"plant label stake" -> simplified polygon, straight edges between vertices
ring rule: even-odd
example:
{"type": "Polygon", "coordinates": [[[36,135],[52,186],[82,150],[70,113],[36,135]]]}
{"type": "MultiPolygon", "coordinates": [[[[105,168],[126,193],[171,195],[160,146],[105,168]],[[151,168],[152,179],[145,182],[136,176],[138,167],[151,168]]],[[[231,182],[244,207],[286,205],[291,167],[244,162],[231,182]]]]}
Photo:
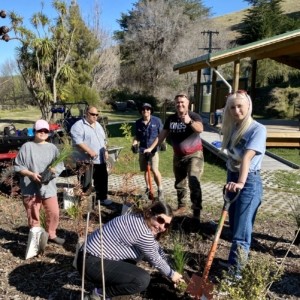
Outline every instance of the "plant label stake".
{"type": "Polygon", "coordinates": [[[192,296],[196,299],[207,300],[213,299],[213,292],[214,286],[208,279],[209,272],[211,268],[214,257],[217,249],[218,243],[222,230],[225,221],[228,214],[228,211],[231,204],[236,201],[240,193],[239,189],[235,196],[231,201],[226,194],[225,185],[223,189],[223,194],[224,204],[221,216],[219,220],[215,235],[214,240],[209,252],[205,267],[203,272],[203,276],[201,277],[195,274],[193,274],[189,284],[187,288],[186,292],[192,296]]]}
{"type": "MultiPolygon", "coordinates": [[[[90,212],[93,208],[94,203],[93,194],[91,198],[90,196],[88,207],[87,205],[88,212],[87,210],[87,216],[85,234],[85,238],[83,250],[83,259],[82,272],[82,276],[81,281],[82,279],[81,292],[81,300],[85,299],[84,298],[84,294],[85,278],[85,269],[86,251],[86,247],[88,234],[89,222],[90,216],[90,212]]],[[[90,183],[93,188],[93,177],[94,165],[92,157],[90,160],[90,183]]]]}

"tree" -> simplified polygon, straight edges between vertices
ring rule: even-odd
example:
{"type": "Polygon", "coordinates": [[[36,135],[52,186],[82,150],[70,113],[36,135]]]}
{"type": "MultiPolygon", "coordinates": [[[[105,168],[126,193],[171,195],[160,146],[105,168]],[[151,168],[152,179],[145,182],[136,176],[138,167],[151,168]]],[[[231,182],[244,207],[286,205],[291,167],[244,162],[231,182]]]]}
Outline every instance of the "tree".
{"type": "Polygon", "coordinates": [[[248,11],[243,20],[243,26],[238,31],[240,35],[236,42],[241,45],[249,43],[256,41],[286,32],[291,30],[299,28],[299,22],[284,15],[281,6],[282,0],[244,0],[252,6],[248,11]]]}
{"type": "Polygon", "coordinates": [[[48,118],[50,114],[49,107],[50,103],[54,103],[59,99],[64,99],[70,96],[72,92],[72,87],[80,82],[81,85],[91,85],[91,78],[86,75],[90,70],[87,62],[90,57],[90,53],[94,51],[97,46],[96,42],[86,43],[92,36],[87,34],[88,30],[84,26],[79,13],[73,5],[69,8],[64,1],[54,0],[53,5],[58,17],[52,21],[44,14],[42,10],[32,16],[31,21],[34,31],[30,30],[23,26],[23,19],[14,12],[10,14],[11,23],[17,39],[20,41],[21,45],[18,49],[17,60],[19,69],[24,79],[29,90],[33,95],[35,103],[39,106],[43,118],[48,118]],[[86,55],[80,61],[76,61],[76,55],[79,50],[86,55]]]}
{"type": "Polygon", "coordinates": [[[122,54],[121,77],[121,84],[129,86],[135,90],[144,91],[163,99],[174,93],[174,89],[178,90],[183,87],[190,86],[193,82],[191,74],[179,77],[172,69],[173,65],[177,62],[187,59],[199,52],[198,48],[195,43],[199,44],[199,34],[204,25],[202,22],[208,18],[209,10],[202,5],[202,1],[190,0],[167,0],[163,1],[153,0],[140,0],[134,5],[134,9],[127,15],[123,14],[119,22],[123,30],[120,32],[115,32],[115,37],[120,43],[120,49],[122,54]]]}

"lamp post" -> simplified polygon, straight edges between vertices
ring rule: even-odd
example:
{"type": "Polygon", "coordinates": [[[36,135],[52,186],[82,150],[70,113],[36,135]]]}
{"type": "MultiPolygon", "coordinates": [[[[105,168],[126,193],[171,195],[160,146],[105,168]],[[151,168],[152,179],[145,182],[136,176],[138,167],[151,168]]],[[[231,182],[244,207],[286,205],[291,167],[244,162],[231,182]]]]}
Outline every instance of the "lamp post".
{"type": "MultiPolygon", "coordinates": [[[[0,29],[0,36],[3,41],[8,42],[10,39],[9,35],[7,33],[11,30],[6,26],[1,26],[0,29]]],[[[6,12],[3,10],[1,10],[0,13],[0,17],[2,18],[6,18],[6,12]]]]}

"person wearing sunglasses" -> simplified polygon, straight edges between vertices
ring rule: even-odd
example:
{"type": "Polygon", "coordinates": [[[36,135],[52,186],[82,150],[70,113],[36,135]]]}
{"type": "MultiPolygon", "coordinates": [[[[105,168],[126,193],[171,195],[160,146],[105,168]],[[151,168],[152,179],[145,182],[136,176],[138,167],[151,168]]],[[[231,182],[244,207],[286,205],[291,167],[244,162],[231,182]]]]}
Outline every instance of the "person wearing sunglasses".
{"type": "Polygon", "coordinates": [[[150,147],[143,152],[150,152],[158,145],[159,145],[168,137],[170,138],[173,148],[173,169],[175,177],[175,187],[177,191],[177,198],[178,206],[174,213],[176,215],[181,215],[186,213],[187,209],[186,205],[187,185],[187,179],[189,186],[191,203],[192,201],[193,218],[200,221],[200,212],[202,208],[202,192],[200,182],[200,178],[203,172],[204,165],[203,148],[200,134],[203,130],[202,118],[197,113],[189,111],[189,100],[187,94],[184,92],[180,92],[174,97],[176,112],[168,117],[161,132],[158,137],[150,147]]]}
{"type": "MultiPolygon", "coordinates": [[[[163,202],[157,201],[152,204],[143,210],[137,210],[130,214],[126,214],[115,218],[105,224],[102,228],[102,248],[101,245],[101,238],[99,228],[88,236],[86,244],[85,278],[94,284],[95,288],[90,295],[86,295],[85,299],[102,299],[102,274],[101,270],[104,269],[106,296],[109,297],[132,295],[144,291],[150,283],[150,273],[135,264],[142,259],[147,261],[175,284],[183,280],[182,275],[172,269],[165,254],[158,241],[167,230],[172,220],[172,208],[163,202]],[[103,269],[101,266],[101,249],[103,249],[103,269]]],[[[77,265],[78,271],[82,276],[83,254],[83,249],[78,252],[77,265]]]]}
{"type": "Polygon", "coordinates": [[[227,180],[226,189],[233,198],[239,189],[240,193],[237,199],[229,208],[229,222],[232,233],[232,243],[228,259],[229,270],[236,276],[240,277],[240,272],[247,259],[250,248],[253,227],[257,211],[261,203],[262,197],[262,182],[260,172],[262,161],[266,148],[266,127],[252,119],[252,102],[250,97],[246,91],[240,90],[236,92],[228,95],[224,111],[223,121],[221,130],[223,134],[222,150],[227,150],[228,157],[227,164],[227,180]]]}
{"type": "Polygon", "coordinates": [[[138,119],[135,124],[135,136],[133,139],[132,148],[134,153],[139,153],[139,159],[140,171],[144,172],[144,176],[146,185],[146,189],[145,193],[149,198],[150,188],[149,183],[147,177],[147,164],[150,163],[152,172],[154,176],[154,180],[157,186],[158,190],[158,200],[163,201],[163,196],[162,181],[161,174],[159,170],[159,156],[158,152],[159,148],[155,148],[151,151],[151,155],[149,157],[144,154],[144,150],[150,146],[157,137],[162,130],[163,125],[161,119],[153,115],[153,109],[152,105],[148,103],[144,103],[141,108],[140,111],[142,118],[138,119]]]}
{"type": "Polygon", "coordinates": [[[20,149],[14,163],[14,170],[20,174],[20,187],[24,206],[26,210],[29,228],[36,227],[40,227],[40,208],[43,206],[46,216],[46,230],[49,235],[49,241],[60,245],[64,244],[65,240],[57,236],[56,232],[59,222],[59,208],[57,194],[56,178],[64,170],[64,166],[63,162],[59,163],[55,168],[51,170],[53,177],[47,184],[41,182],[41,173],[46,170],[59,154],[59,150],[54,144],[47,142],[49,135],[49,124],[44,120],[39,120],[35,122],[34,129],[34,140],[24,143],[20,149]]]}
{"type": "Polygon", "coordinates": [[[109,205],[113,202],[107,198],[108,188],[108,174],[106,165],[106,161],[108,158],[108,152],[106,147],[107,143],[105,132],[103,128],[97,120],[99,115],[96,107],[92,106],[86,108],[85,117],[77,121],[71,128],[70,132],[73,144],[76,148],[77,151],[74,152],[74,158],[77,163],[78,172],[78,176],[82,186],[82,189],[84,193],[91,189],[91,177],[93,182],[96,193],[96,197],[102,205],[109,205]],[[93,174],[91,174],[92,168],[93,170],[93,174]],[[93,163],[93,168],[91,166],[93,163]]]}

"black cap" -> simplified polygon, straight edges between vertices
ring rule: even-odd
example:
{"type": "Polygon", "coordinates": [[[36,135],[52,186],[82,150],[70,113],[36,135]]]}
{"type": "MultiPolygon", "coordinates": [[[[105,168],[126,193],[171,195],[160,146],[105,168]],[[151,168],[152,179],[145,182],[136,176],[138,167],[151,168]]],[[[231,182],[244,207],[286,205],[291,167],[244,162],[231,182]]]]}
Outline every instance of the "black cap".
{"type": "Polygon", "coordinates": [[[143,103],[142,107],[141,105],[140,113],[141,113],[143,108],[149,108],[151,111],[151,115],[153,112],[153,108],[151,104],[147,103],[143,103]]]}

